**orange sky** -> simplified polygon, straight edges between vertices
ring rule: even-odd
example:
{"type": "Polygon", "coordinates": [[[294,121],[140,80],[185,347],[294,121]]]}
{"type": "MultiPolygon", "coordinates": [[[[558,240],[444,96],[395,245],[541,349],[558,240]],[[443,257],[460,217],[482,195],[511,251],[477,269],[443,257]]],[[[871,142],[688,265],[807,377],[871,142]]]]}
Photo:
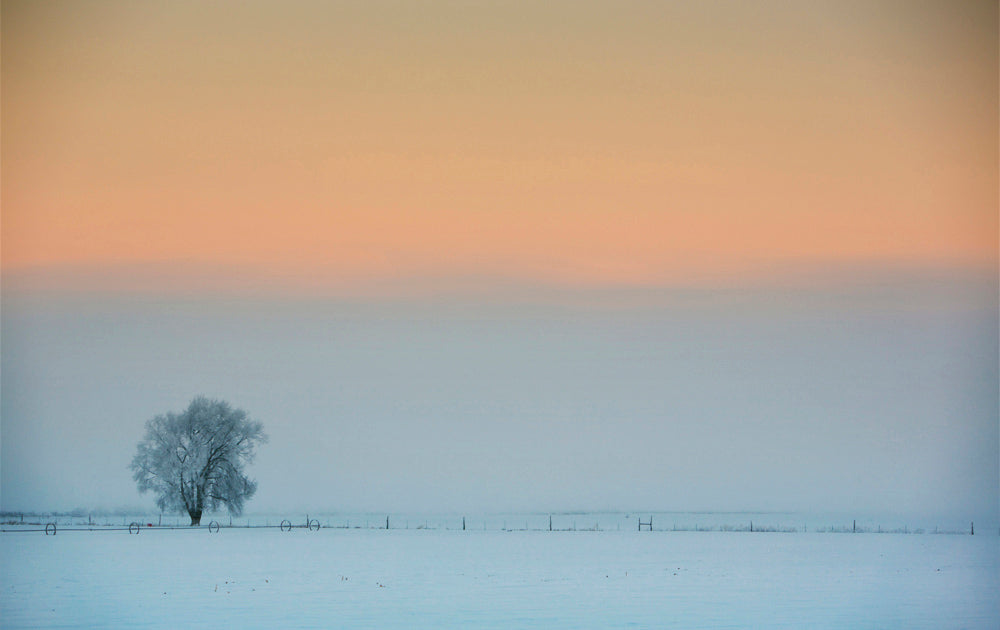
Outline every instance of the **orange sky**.
{"type": "Polygon", "coordinates": [[[172,263],[247,266],[333,283],[383,278],[481,275],[573,284],[657,284],[816,261],[996,266],[998,224],[998,38],[996,2],[769,3],[563,2],[552,3],[372,2],[223,3],[4,2],[2,9],[2,270],[172,263]]]}

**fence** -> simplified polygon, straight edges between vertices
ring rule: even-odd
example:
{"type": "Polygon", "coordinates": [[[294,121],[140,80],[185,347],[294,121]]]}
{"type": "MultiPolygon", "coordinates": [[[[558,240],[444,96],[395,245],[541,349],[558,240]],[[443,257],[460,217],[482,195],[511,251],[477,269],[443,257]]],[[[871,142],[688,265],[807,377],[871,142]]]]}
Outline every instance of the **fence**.
{"type": "MultiPolygon", "coordinates": [[[[121,525],[111,522],[111,516],[105,516],[102,524],[87,515],[85,523],[81,515],[30,515],[26,523],[23,515],[7,513],[1,516],[0,533],[42,532],[49,536],[64,532],[127,532],[133,536],[145,531],[197,531],[206,529],[213,534],[225,529],[277,529],[283,532],[299,529],[317,531],[322,528],[340,530],[480,530],[479,522],[464,516],[414,518],[399,514],[382,517],[329,515],[323,520],[306,515],[305,519],[255,517],[234,523],[230,517],[227,525],[215,519],[200,527],[183,525],[178,518],[163,524],[163,516],[138,518],[121,515],[121,525]]],[[[751,519],[743,524],[719,522],[678,523],[676,518],[670,526],[663,526],[665,512],[658,516],[660,527],[655,529],[652,514],[647,519],[621,514],[589,513],[564,514],[490,515],[481,518],[481,531],[528,532],[589,532],[626,531],[635,523],[639,532],[709,532],[909,534],[975,534],[975,525],[970,521],[968,529],[932,527],[884,526],[879,524],[859,525],[855,519],[848,525],[803,525],[762,524],[751,519]]]]}

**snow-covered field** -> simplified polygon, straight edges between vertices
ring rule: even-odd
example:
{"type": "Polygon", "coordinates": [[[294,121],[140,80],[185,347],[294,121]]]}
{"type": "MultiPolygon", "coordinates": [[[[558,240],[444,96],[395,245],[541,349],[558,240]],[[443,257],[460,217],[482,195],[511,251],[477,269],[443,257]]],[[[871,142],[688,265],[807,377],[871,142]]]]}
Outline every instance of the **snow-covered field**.
{"type": "Polygon", "coordinates": [[[256,628],[323,627],[368,628],[934,628],[997,628],[1000,623],[1000,536],[709,532],[408,530],[326,529],[318,530],[226,529],[214,534],[201,530],[145,530],[137,536],[121,531],[0,534],[0,623],[3,627],[256,628]]]}

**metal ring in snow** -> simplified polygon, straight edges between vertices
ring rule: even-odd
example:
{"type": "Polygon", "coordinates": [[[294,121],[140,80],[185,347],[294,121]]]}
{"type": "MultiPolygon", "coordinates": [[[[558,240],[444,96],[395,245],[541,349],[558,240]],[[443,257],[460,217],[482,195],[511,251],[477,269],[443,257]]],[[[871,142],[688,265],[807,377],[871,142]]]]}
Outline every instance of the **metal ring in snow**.
{"type": "Polygon", "coordinates": [[[311,531],[317,531],[320,529],[320,525],[317,519],[313,519],[308,522],[308,529],[311,531]]]}
{"type": "Polygon", "coordinates": [[[209,532],[211,533],[215,533],[219,532],[220,528],[220,526],[218,522],[214,520],[209,523],[208,528],[209,532]]]}
{"type": "Polygon", "coordinates": [[[281,522],[280,527],[281,531],[290,531],[292,527],[292,525],[290,521],[286,519],[281,522]]]}
{"type": "Polygon", "coordinates": [[[55,522],[51,522],[45,525],[45,535],[49,535],[51,530],[51,535],[56,535],[57,528],[55,522]]]}
{"type": "Polygon", "coordinates": [[[133,522],[129,524],[129,534],[139,534],[141,528],[138,522],[133,522]]]}

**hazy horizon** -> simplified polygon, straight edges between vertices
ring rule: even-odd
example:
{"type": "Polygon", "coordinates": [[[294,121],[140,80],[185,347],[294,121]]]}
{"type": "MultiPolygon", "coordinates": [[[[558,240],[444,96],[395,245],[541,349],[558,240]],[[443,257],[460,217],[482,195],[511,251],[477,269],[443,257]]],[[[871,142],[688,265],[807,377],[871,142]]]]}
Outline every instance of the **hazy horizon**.
{"type": "Polygon", "coordinates": [[[948,270],[881,273],[874,269],[849,281],[831,270],[827,278],[765,286],[589,289],[504,286],[483,294],[456,289],[399,297],[263,297],[251,295],[41,293],[3,296],[3,510],[26,510],[150,504],[136,493],[127,468],[147,418],[183,409],[195,394],[221,397],[262,421],[271,438],[250,470],[261,486],[247,510],[529,511],[607,509],[913,513],[997,520],[996,275],[948,270]]]}

